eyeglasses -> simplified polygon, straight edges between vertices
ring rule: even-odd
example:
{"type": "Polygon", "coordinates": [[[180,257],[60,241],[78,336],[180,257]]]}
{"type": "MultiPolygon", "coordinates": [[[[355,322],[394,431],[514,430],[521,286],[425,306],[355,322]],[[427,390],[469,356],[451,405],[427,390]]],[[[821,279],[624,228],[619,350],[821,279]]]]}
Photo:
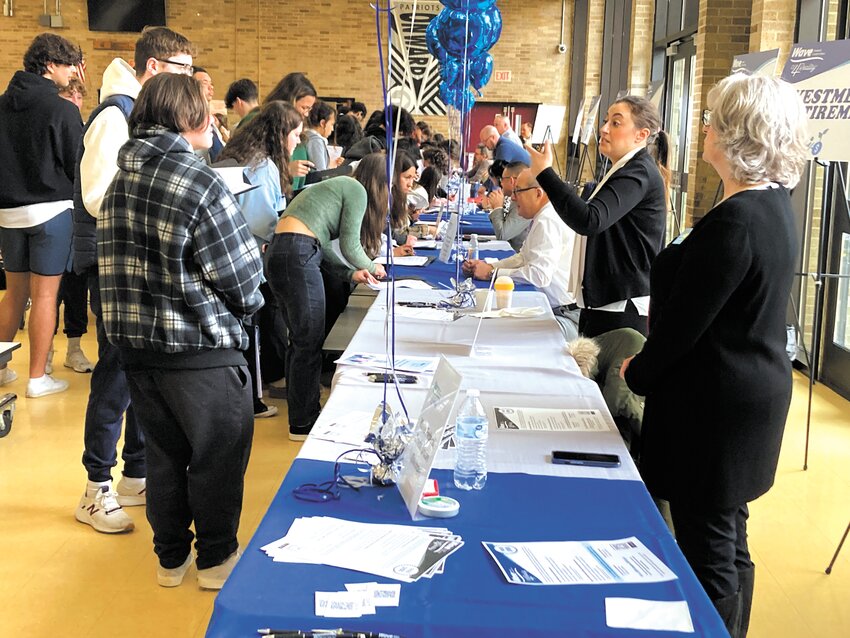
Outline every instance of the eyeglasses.
{"type": "Polygon", "coordinates": [[[181,69],[181,71],[187,75],[194,75],[195,68],[192,64],[175,61],[166,59],[154,58],[156,60],[160,62],[172,65],[181,69]]]}
{"type": "Polygon", "coordinates": [[[702,113],[702,124],[707,127],[711,125],[711,110],[705,109],[702,113]]]}
{"type": "Polygon", "coordinates": [[[514,188],[513,192],[514,194],[515,195],[523,192],[540,188],[539,186],[529,186],[531,187],[521,188],[514,188]]]}

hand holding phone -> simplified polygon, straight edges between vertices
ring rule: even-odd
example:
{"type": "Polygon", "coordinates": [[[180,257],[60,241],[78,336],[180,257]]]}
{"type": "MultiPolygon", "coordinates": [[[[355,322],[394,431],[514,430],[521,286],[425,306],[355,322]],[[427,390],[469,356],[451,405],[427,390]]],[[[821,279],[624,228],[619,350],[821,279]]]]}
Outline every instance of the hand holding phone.
{"type": "Polygon", "coordinates": [[[567,451],[552,451],[552,464],[563,464],[612,468],[620,466],[620,460],[619,456],[614,454],[594,453],[567,451]]]}

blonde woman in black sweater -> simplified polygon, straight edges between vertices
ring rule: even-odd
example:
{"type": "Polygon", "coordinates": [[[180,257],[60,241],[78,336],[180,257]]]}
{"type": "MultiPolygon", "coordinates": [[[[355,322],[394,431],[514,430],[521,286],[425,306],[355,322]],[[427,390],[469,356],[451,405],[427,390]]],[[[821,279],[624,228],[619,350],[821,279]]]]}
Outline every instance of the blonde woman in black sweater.
{"type": "Polygon", "coordinates": [[[704,115],[704,159],[714,167],[723,182],[724,199],[659,255],[652,267],[650,333],[642,351],[622,365],[621,372],[632,391],[646,397],[641,450],[641,473],[652,495],[669,501],[677,542],[734,638],[747,634],[755,573],[746,542],[747,503],[764,494],[773,484],[791,393],[791,369],[786,353],[785,315],[793,277],[797,242],[792,207],[787,189],[796,185],[807,157],[805,108],[793,87],[775,78],[734,76],[720,82],[708,95],[709,110],[704,115]]]}

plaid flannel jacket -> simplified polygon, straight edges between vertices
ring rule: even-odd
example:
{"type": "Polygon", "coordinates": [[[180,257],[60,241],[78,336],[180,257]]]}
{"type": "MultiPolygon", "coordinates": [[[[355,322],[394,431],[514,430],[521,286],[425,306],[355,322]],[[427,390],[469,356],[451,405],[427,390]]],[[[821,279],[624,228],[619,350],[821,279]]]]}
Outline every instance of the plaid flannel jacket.
{"type": "Polygon", "coordinates": [[[105,331],[113,345],[168,354],[213,349],[246,349],[249,341],[241,322],[264,304],[259,289],[262,266],[256,244],[232,195],[220,177],[195,156],[189,143],[182,137],[161,127],[133,130],[133,137],[119,150],[119,172],[106,194],[97,231],[99,279],[105,331]]]}

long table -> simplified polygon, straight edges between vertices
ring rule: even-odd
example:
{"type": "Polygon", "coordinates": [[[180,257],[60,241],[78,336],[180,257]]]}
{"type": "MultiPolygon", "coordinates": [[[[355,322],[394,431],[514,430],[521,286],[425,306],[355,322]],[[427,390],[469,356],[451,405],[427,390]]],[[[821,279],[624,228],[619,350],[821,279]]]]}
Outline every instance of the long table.
{"type": "MultiPolygon", "coordinates": [[[[482,210],[471,211],[465,212],[461,221],[461,232],[464,234],[472,234],[472,233],[485,235],[493,233],[493,228],[488,213],[482,210]]],[[[419,221],[433,223],[438,219],[438,212],[420,213],[419,221]]],[[[444,214],[443,219],[446,219],[444,214]]]]}
{"type": "MultiPolygon", "coordinates": [[[[462,502],[459,516],[445,520],[412,522],[395,488],[344,490],[341,500],[318,504],[295,500],[291,490],[304,483],[325,481],[332,476],[332,460],[347,447],[311,437],[303,446],[251,542],[216,601],[207,637],[252,636],[259,627],[298,629],[337,627],[394,633],[407,638],[589,636],[637,636],[637,631],[606,626],[606,597],[687,602],[696,635],[725,635],[721,620],[680,553],[639,478],[595,384],[581,376],[565,349],[561,334],[541,292],[519,292],[515,304],[543,308],[543,314],[534,318],[484,320],[472,356],[470,352],[479,321],[469,315],[448,323],[395,317],[396,353],[407,355],[431,355],[440,350],[463,375],[463,387],[477,387],[492,422],[494,406],[586,408],[602,410],[609,427],[605,432],[560,433],[492,431],[487,453],[490,476],[483,492],[464,493],[452,487],[450,453],[439,454],[432,475],[439,481],[441,492],[462,502]],[[462,536],[466,544],[447,561],[445,574],[402,585],[400,607],[379,609],[377,615],[344,620],[314,617],[314,591],[342,591],[346,583],[385,581],[366,574],[325,566],[274,562],[258,549],[285,534],[295,517],[330,516],[358,521],[445,526],[462,536]],[[520,586],[506,583],[480,542],[619,539],[635,535],[679,577],[674,581],[636,585],[520,586]],[[609,470],[552,465],[548,458],[552,449],[616,452],[624,462],[620,468],[609,470]]],[[[316,426],[340,420],[352,410],[373,410],[384,392],[381,386],[367,381],[362,369],[340,365],[330,397],[316,426]]],[[[380,293],[346,352],[383,352],[387,327],[386,293],[380,293]]],[[[404,386],[403,401],[411,417],[418,414],[430,379],[424,378],[416,385],[404,386]]],[[[430,300],[445,294],[437,291],[398,290],[400,300],[430,300]]],[[[391,394],[390,401],[397,410],[401,402],[391,394]]],[[[487,291],[479,291],[480,305],[487,291]]]]}

